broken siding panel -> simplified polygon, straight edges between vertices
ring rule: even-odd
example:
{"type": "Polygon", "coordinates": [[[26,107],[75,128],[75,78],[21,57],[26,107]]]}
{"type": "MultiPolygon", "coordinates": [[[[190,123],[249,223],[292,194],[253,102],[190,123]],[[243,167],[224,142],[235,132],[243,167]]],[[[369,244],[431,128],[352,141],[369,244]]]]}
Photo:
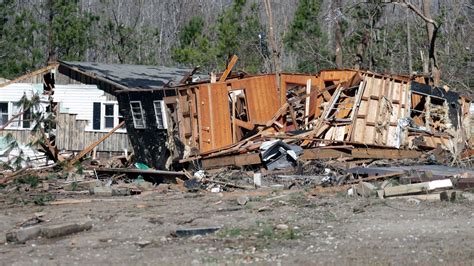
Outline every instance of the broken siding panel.
{"type": "Polygon", "coordinates": [[[276,89],[276,84],[274,75],[269,75],[265,76],[260,76],[233,83],[231,85],[233,89],[241,88],[245,88],[245,94],[248,106],[249,117],[251,122],[257,124],[265,124],[273,117],[280,107],[276,89]]]}
{"type": "Polygon", "coordinates": [[[212,149],[217,149],[223,147],[232,143],[231,119],[230,115],[228,95],[227,87],[225,83],[216,83],[211,85],[208,91],[211,105],[210,104],[210,109],[211,135],[212,149]]]}
{"type": "MultiPolygon", "coordinates": [[[[88,121],[77,120],[76,115],[64,114],[59,114],[58,117],[56,143],[58,150],[77,151],[81,151],[108,133],[98,132],[87,132],[83,130],[88,121]]],[[[114,134],[103,142],[97,147],[97,151],[104,152],[123,152],[124,149],[130,150],[127,133],[115,132],[114,134]]]]}

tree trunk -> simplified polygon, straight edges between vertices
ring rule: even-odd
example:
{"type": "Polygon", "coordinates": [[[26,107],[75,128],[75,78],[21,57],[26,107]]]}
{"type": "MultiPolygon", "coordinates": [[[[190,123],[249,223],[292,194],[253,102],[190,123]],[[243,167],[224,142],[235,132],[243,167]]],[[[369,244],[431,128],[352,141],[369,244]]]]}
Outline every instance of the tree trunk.
{"type": "MultiPolygon", "coordinates": [[[[431,70],[435,86],[439,86],[440,84],[440,70],[437,64],[435,54],[435,45],[436,35],[438,28],[432,23],[426,22],[426,25],[429,43],[430,43],[429,54],[429,63],[431,67],[431,70]]],[[[423,0],[423,14],[428,20],[432,20],[430,12],[430,0],[423,0]]]]}
{"type": "Polygon", "coordinates": [[[278,94],[280,95],[280,90],[281,86],[280,81],[280,75],[281,69],[280,54],[276,40],[276,39],[273,26],[273,17],[272,12],[271,1],[269,0],[264,0],[266,11],[266,12],[268,19],[269,37],[272,48],[272,53],[273,69],[275,72],[276,81],[278,94]]]}
{"type": "Polygon", "coordinates": [[[336,65],[338,69],[342,69],[343,68],[343,64],[342,43],[342,34],[340,20],[341,20],[342,8],[342,1],[340,0],[335,0],[335,7],[336,13],[335,11],[336,16],[335,33],[335,49],[336,61],[336,65]]]}
{"type": "Polygon", "coordinates": [[[410,77],[413,73],[412,52],[411,47],[411,34],[409,16],[409,11],[410,10],[406,9],[406,18],[407,36],[407,58],[409,73],[410,77]]]}
{"type": "Polygon", "coordinates": [[[54,15],[53,4],[54,0],[49,0],[47,1],[48,19],[48,33],[47,39],[48,37],[48,55],[47,64],[48,64],[57,60],[56,56],[55,49],[53,42],[54,38],[53,37],[53,25],[54,15]]]}

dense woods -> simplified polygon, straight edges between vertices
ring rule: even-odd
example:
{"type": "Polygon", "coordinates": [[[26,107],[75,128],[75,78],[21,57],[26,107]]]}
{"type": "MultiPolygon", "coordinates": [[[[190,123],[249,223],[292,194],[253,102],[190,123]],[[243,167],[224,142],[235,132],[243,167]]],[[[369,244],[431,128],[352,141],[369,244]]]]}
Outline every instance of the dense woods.
{"type": "Polygon", "coordinates": [[[85,0],[0,0],[0,77],[11,78],[34,69],[56,59],[113,63],[199,67],[206,72],[222,70],[232,54],[239,55],[238,68],[250,73],[258,73],[274,71],[301,72],[314,72],[328,68],[362,68],[384,73],[428,73],[436,79],[439,72],[441,79],[438,85],[445,85],[458,90],[468,91],[474,84],[472,76],[473,5],[471,0],[334,0],[290,0],[286,1],[266,0],[85,0]]]}

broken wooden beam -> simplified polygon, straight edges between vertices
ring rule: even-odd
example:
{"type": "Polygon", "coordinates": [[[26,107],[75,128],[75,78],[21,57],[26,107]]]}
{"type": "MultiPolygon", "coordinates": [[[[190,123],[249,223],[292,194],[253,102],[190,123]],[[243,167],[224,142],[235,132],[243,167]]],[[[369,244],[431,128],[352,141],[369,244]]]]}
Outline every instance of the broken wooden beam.
{"type": "Polygon", "coordinates": [[[355,158],[374,159],[408,159],[419,158],[422,154],[422,152],[414,150],[409,150],[389,149],[367,148],[355,148],[351,150],[351,156],[355,158]]]}
{"type": "Polygon", "coordinates": [[[235,155],[219,157],[204,159],[201,160],[202,164],[202,167],[205,169],[222,167],[227,166],[239,166],[252,165],[261,164],[261,161],[259,153],[251,153],[249,154],[235,155]]]}
{"type": "Polygon", "coordinates": [[[117,130],[121,128],[125,123],[125,121],[123,121],[120,123],[109,132],[105,135],[82,151],[68,163],[72,164],[71,165],[77,162],[88,153],[90,152],[101,143],[107,139],[109,137],[117,130]]]}
{"type": "Polygon", "coordinates": [[[428,192],[436,189],[443,188],[452,188],[453,185],[450,179],[442,179],[444,180],[439,180],[428,182],[414,184],[402,185],[384,188],[384,197],[403,195],[418,193],[423,192],[428,192]]]}
{"type": "Polygon", "coordinates": [[[93,169],[97,172],[106,173],[123,173],[144,174],[158,175],[171,176],[182,176],[186,177],[186,175],[184,172],[170,171],[160,170],[146,169],[142,169],[122,168],[97,168],[93,169]]]}
{"type": "Polygon", "coordinates": [[[235,55],[233,55],[226,69],[221,76],[219,80],[219,82],[225,81],[232,70],[238,59],[239,58],[235,55]]]}

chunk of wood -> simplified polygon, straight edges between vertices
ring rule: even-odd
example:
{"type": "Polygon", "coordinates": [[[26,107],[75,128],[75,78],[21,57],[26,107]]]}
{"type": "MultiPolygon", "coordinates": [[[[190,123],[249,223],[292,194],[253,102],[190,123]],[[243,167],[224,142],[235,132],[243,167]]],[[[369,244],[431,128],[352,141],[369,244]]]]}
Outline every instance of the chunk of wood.
{"type": "Polygon", "coordinates": [[[411,194],[415,193],[426,192],[442,188],[452,188],[453,185],[450,179],[445,179],[441,180],[436,180],[434,181],[415,184],[402,185],[398,186],[388,187],[384,188],[384,195],[387,197],[394,196],[411,194]]]}
{"type": "Polygon", "coordinates": [[[55,225],[41,228],[41,234],[43,237],[50,238],[54,238],[63,236],[80,232],[90,230],[92,227],[92,221],[88,221],[86,222],[78,223],[74,223],[55,225]]]}
{"type": "Polygon", "coordinates": [[[235,55],[234,54],[230,61],[226,69],[222,75],[219,80],[219,82],[225,81],[232,70],[238,59],[239,58],[235,55]]]}
{"type": "Polygon", "coordinates": [[[184,237],[196,235],[204,235],[208,234],[213,233],[221,229],[220,227],[206,227],[204,228],[189,228],[177,229],[175,232],[176,236],[180,237],[184,237]]]}

